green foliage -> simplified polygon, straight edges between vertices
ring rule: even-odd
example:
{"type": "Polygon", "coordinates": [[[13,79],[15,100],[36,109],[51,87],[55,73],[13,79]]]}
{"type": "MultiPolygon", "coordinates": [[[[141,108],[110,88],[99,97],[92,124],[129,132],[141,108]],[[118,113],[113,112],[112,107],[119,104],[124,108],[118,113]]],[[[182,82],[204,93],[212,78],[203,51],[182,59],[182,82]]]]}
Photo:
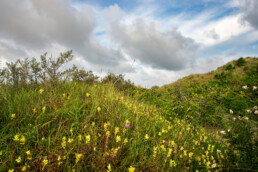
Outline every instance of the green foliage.
{"type": "Polygon", "coordinates": [[[47,58],[46,55],[47,57],[47,53],[41,56],[41,67],[43,72],[43,78],[42,76],[43,81],[50,80],[51,82],[55,82],[59,81],[62,76],[62,75],[61,71],[59,71],[62,66],[66,63],[72,60],[73,58],[72,51],[68,51],[64,53],[60,53],[60,56],[56,59],[51,58],[53,57],[47,58]]]}
{"type": "Polygon", "coordinates": [[[72,66],[74,67],[68,72],[70,72],[72,76],[72,80],[75,81],[80,82],[84,82],[88,84],[92,84],[97,82],[99,77],[95,75],[94,75],[92,71],[79,70],[76,66],[72,66]]]}
{"type": "Polygon", "coordinates": [[[234,99],[230,101],[228,108],[228,109],[232,109],[234,112],[239,113],[244,110],[247,109],[248,105],[247,101],[245,100],[247,99],[238,99],[234,98],[234,99]]]}
{"type": "Polygon", "coordinates": [[[107,83],[112,84],[120,91],[122,91],[129,92],[135,88],[134,84],[129,80],[125,80],[124,77],[125,76],[121,74],[117,75],[113,74],[114,73],[110,73],[106,75],[101,81],[102,83],[107,84],[107,83]]]}
{"type": "Polygon", "coordinates": [[[230,128],[223,137],[226,138],[230,144],[230,152],[231,156],[231,161],[237,163],[239,167],[239,168],[246,169],[257,169],[258,167],[257,165],[258,161],[257,141],[254,140],[254,131],[252,131],[252,128],[249,121],[246,119],[249,119],[245,117],[243,118],[239,117],[235,118],[234,116],[234,120],[232,119],[230,124],[228,127],[230,128]]]}
{"type": "Polygon", "coordinates": [[[245,65],[246,64],[246,60],[245,59],[241,57],[242,58],[239,58],[236,62],[236,66],[240,67],[245,65]]]}
{"type": "Polygon", "coordinates": [[[257,85],[258,81],[258,74],[257,76],[258,70],[258,64],[257,62],[253,64],[252,65],[246,72],[246,76],[243,81],[245,81],[243,82],[247,84],[245,85],[253,85],[255,82],[257,85]]]}
{"type": "Polygon", "coordinates": [[[233,70],[234,68],[232,64],[229,64],[225,66],[225,69],[228,70],[233,70]]]}
{"type": "Polygon", "coordinates": [[[156,86],[152,86],[151,89],[158,89],[160,87],[158,86],[154,85],[156,86]]]}

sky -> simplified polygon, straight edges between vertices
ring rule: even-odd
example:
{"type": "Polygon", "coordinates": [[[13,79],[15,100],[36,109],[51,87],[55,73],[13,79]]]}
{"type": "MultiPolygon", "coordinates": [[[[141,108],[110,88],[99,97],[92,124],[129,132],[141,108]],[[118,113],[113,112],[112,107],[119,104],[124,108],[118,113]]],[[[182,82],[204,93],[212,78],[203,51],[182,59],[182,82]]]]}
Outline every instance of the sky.
{"type": "Polygon", "coordinates": [[[109,73],[124,74],[125,79],[129,79],[137,85],[149,88],[155,85],[160,86],[170,83],[190,74],[204,73],[214,70],[218,67],[232,60],[247,56],[258,57],[258,0],[129,0],[21,0],[0,0],[0,62],[2,67],[7,62],[14,61],[18,59],[35,57],[39,59],[41,55],[47,52],[49,56],[57,57],[62,52],[73,50],[74,59],[67,66],[74,64],[86,70],[91,70],[97,75],[102,77],[109,73]]]}

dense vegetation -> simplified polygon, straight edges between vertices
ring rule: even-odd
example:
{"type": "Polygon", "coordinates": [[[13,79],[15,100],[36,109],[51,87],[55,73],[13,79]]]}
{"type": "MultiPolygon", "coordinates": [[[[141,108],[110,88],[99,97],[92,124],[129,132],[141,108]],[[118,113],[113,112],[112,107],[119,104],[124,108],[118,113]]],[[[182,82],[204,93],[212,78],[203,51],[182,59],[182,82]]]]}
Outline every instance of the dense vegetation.
{"type": "Polygon", "coordinates": [[[258,67],[257,58],[242,58],[231,62],[215,71],[201,75],[191,75],[169,85],[147,89],[136,86],[121,75],[109,74],[101,80],[90,71],[81,70],[76,67],[69,69],[64,69],[64,64],[73,59],[72,51],[60,54],[58,58],[47,58],[47,54],[42,55],[40,63],[35,59],[30,60],[26,59],[7,64],[7,67],[0,70],[0,78],[1,82],[0,95],[0,171],[131,171],[206,171],[210,170],[215,171],[237,170],[254,171],[258,169],[257,148],[257,99],[258,67]]]}

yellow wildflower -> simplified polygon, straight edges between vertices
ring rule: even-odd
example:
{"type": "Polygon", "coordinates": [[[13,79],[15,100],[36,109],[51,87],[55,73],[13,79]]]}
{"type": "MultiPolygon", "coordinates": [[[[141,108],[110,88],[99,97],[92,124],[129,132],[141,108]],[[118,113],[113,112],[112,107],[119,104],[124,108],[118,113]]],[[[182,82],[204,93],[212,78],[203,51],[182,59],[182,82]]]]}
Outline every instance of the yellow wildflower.
{"type": "Polygon", "coordinates": [[[187,156],[187,152],[188,151],[184,150],[184,156],[187,156]]]}
{"type": "Polygon", "coordinates": [[[25,144],[26,138],[25,140],[25,136],[21,136],[20,140],[20,144],[25,144]]]}
{"type": "Polygon", "coordinates": [[[21,157],[20,156],[15,160],[17,163],[21,163],[21,157]]]}
{"type": "Polygon", "coordinates": [[[14,113],[11,115],[11,119],[14,119],[16,116],[14,113]]]}
{"type": "Polygon", "coordinates": [[[28,155],[32,154],[31,153],[30,150],[26,151],[27,156],[28,155]]]}
{"type": "Polygon", "coordinates": [[[66,146],[66,137],[63,137],[62,140],[61,146],[62,146],[64,150],[66,146]]]}
{"type": "Polygon", "coordinates": [[[172,141],[172,145],[175,146],[176,145],[174,141],[172,141]]]}
{"type": "Polygon", "coordinates": [[[94,127],[95,126],[95,122],[92,122],[92,126],[94,127]]]}
{"type": "Polygon", "coordinates": [[[13,141],[19,141],[19,135],[18,134],[14,136],[13,141]]]}
{"type": "Polygon", "coordinates": [[[32,109],[33,113],[36,113],[36,108],[34,108],[32,109]]]}
{"type": "Polygon", "coordinates": [[[124,143],[125,144],[129,141],[127,140],[129,139],[125,138],[124,143]]]}
{"type": "Polygon", "coordinates": [[[135,168],[131,166],[130,166],[128,170],[130,172],[134,172],[135,170],[135,168]]]}
{"type": "Polygon", "coordinates": [[[108,166],[108,170],[106,171],[111,172],[112,169],[110,163],[108,166]]]}
{"type": "Polygon", "coordinates": [[[211,163],[209,160],[206,164],[207,168],[208,167],[212,164],[211,163]]]}
{"type": "Polygon", "coordinates": [[[46,109],[45,105],[43,108],[42,106],[42,112],[44,113],[46,109]]]}
{"type": "Polygon", "coordinates": [[[175,167],[176,166],[176,162],[174,160],[170,160],[170,166],[173,167],[174,166],[175,167]]]}
{"type": "Polygon", "coordinates": [[[9,169],[8,172],[14,172],[14,169],[9,169]]]}
{"type": "Polygon", "coordinates": [[[61,145],[64,150],[66,146],[66,142],[62,142],[61,145]]]}
{"type": "Polygon", "coordinates": [[[119,131],[119,127],[115,127],[115,136],[119,131]]]}
{"type": "Polygon", "coordinates": [[[42,170],[44,170],[44,167],[48,164],[48,160],[46,159],[44,159],[43,162],[43,166],[42,170]]]}
{"type": "Polygon", "coordinates": [[[189,154],[189,158],[192,158],[193,154],[191,151],[189,154]]]}
{"type": "Polygon", "coordinates": [[[77,154],[75,154],[76,160],[76,162],[77,164],[80,160],[82,156],[81,152],[80,154],[75,153],[77,154]]]}
{"type": "Polygon", "coordinates": [[[81,134],[79,135],[78,136],[80,142],[82,139],[82,135],[81,134]]]}
{"type": "Polygon", "coordinates": [[[61,160],[61,156],[58,156],[58,159],[56,160],[60,161],[61,160]]]}
{"type": "Polygon", "coordinates": [[[102,110],[101,109],[99,106],[97,109],[98,112],[102,110]]]}
{"type": "Polygon", "coordinates": [[[73,142],[73,138],[68,138],[68,143],[72,143],[73,142]]]}
{"type": "Polygon", "coordinates": [[[30,156],[27,157],[28,160],[32,160],[32,157],[30,156]]]}
{"type": "Polygon", "coordinates": [[[39,91],[40,94],[44,92],[43,88],[42,90],[41,88],[39,91]]]}
{"type": "Polygon", "coordinates": [[[121,141],[121,137],[119,136],[116,137],[116,142],[120,142],[121,141]]]}
{"type": "Polygon", "coordinates": [[[22,167],[24,168],[21,169],[21,171],[26,171],[27,167],[26,165],[22,167]]]}
{"type": "Polygon", "coordinates": [[[88,135],[84,138],[86,138],[86,143],[87,145],[90,141],[90,135],[88,135]]]}
{"type": "Polygon", "coordinates": [[[162,146],[161,144],[160,148],[164,151],[166,151],[166,149],[163,144],[162,146]]]}
{"type": "Polygon", "coordinates": [[[147,133],[145,136],[146,141],[147,140],[149,139],[149,135],[147,133]]]}
{"type": "Polygon", "coordinates": [[[46,159],[43,160],[43,164],[45,167],[48,163],[48,160],[46,159]]]}
{"type": "Polygon", "coordinates": [[[167,157],[170,157],[172,152],[172,149],[170,148],[168,149],[168,153],[167,157]]]}
{"type": "Polygon", "coordinates": [[[2,155],[2,151],[0,151],[0,157],[2,155]]]}
{"type": "Polygon", "coordinates": [[[89,97],[91,95],[88,93],[86,93],[86,97],[89,97]]]}
{"type": "Polygon", "coordinates": [[[110,131],[107,131],[106,134],[106,136],[109,136],[110,135],[110,131]]]}

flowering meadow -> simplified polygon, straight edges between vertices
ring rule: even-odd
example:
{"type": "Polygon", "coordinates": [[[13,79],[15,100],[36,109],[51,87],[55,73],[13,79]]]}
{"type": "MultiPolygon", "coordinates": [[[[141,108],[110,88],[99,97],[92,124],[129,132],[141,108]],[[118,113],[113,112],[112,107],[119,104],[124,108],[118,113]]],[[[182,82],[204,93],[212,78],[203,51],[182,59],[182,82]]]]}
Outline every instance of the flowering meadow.
{"type": "MultiPolygon", "coordinates": [[[[190,84],[148,89],[135,86],[128,81],[124,81],[121,76],[111,75],[100,81],[94,79],[90,81],[72,80],[67,81],[59,80],[55,82],[47,80],[36,83],[30,83],[20,86],[15,86],[6,82],[0,86],[0,171],[109,171],[127,171],[131,172],[144,171],[251,171],[258,170],[257,151],[257,78],[256,74],[252,73],[253,67],[249,67],[248,74],[235,81],[233,75],[222,77],[215,77],[203,85],[194,81],[190,84]],[[117,79],[115,83],[110,78],[117,79]]],[[[257,65],[257,59],[253,59],[250,66],[257,65]]]]}

